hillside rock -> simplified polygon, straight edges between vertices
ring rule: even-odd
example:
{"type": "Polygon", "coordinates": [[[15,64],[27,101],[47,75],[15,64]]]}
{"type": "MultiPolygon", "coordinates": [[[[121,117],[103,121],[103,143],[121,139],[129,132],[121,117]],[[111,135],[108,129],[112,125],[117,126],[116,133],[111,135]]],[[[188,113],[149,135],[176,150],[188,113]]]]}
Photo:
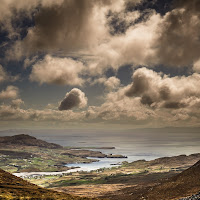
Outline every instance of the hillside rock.
{"type": "Polygon", "coordinates": [[[179,199],[180,200],[199,200],[200,198],[200,191],[198,194],[192,195],[192,196],[179,199]]]}

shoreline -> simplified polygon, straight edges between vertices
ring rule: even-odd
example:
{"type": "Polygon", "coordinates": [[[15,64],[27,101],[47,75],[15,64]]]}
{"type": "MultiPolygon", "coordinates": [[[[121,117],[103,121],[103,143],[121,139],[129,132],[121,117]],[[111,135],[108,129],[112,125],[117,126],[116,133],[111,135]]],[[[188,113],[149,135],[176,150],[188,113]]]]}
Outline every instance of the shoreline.
{"type": "MultiPolygon", "coordinates": [[[[136,160],[132,162],[123,161],[121,162],[120,163],[121,159],[119,158],[115,158],[117,159],[112,158],[101,158],[98,162],[84,163],[74,163],[64,165],[70,169],[64,171],[44,172],[24,172],[12,173],[16,176],[24,178],[30,178],[46,176],[63,176],[67,174],[71,173],[88,172],[97,171],[101,169],[108,169],[120,167],[123,165],[129,165],[140,162],[155,162],[155,164],[157,164],[166,160],[168,160],[176,158],[183,159],[181,158],[198,157],[200,156],[199,152],[195,154],[185,155],[174,156],[164,157],[160,157],[156,159],[153,159],[149,161],[145,160],[136,160]],[[115,162],[112,162],[113,159],[114,159],[115,162]]],[[[87,158],[90,159],[90,157],[87,158]]]]}
{"type": "MultiPolygon", "coordinates": [[[[115,159],[119,159],[120,162],[121,158],[107,157],[100,158],[94,157],[87,157],[87,159],[91,160],[91,158],[96,160],[92,162],[73,163],[69,163],[64,165],[65,167],[69,167],[69,169],[65,171],[61,171],[45,172],[21,172],[11,173],[14,175],[19,177],[23,177],[26,178],[30,176],[32,179],[32,177],[49,176],[54,175],[52,176],[64,175],[70,173],[83,171],[87,171],[88,172],[97,170],[103,168],[107,168],[116,167],[122,165],[122,163],[116,162],[118,163],[113,163],[111,162],[115,159]],[[86,170],[82,170],[80,166],[83,165],[90,165],[95,164],[99,165],[100,162],[104,161],[104,159],[111,161],[110,166],[108,167],[100,167],[96,169],[86,170]],[[71,168],[70,166],[71,164],[71,168]],[[97,160],[98,159],[100,160],[97,160]],[[78,166],[75,166],[76,165],[78,166]]],[[[124,157],[122,158],[126,158],[128,157],[124,157]]]]}

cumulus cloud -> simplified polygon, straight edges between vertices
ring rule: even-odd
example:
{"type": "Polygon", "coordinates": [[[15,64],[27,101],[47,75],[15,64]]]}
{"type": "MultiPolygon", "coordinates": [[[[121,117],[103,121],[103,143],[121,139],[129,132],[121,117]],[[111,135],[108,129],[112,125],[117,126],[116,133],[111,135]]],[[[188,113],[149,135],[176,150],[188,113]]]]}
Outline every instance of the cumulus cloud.
{"type": "MultiPolygon", "coordinates": [[[[94,8],[95,4],[94,1],[83,0],[82,2],[76,0],[74,1],[68,0],[64,0],[61,5],[42,8],[40,12],[36,16],[36,26],[29,30],[26,38],[24,43],[31,44],[31,51],[45,50],[50,49],[61,49],[59,48],[75,50],[77,47],[81,48],[86,45],[88,42],[92,43],[92,40],[96,40],[96,37],[98,32],[94,29],[94,21],[98,23],[93,17],[95,17],[94,13],[94,8]]],[[[102,26],[99,27],[96,23],[95,27],[102,28],[102,26]]]]}
{"type": "MultiPolygon", "coordinates": [[[[148,59],[148,55],[140,53],[147,49],[145,52],[149,51],[150,43],[149,39],[153,38],[155,24],[156,19],[151,18],[148,23],[141,23],[141,26],[133,26],[135,21],[140,17],[140,11],[130,12],[126,12],[126,5],[131,2],[135,5],[141,2],[141,0],[136,0],[132,1],[126,0],[121,0],[117,1],[111,0],[97,0],[93,1],[85,0],[80,1],[78,0],[63,0],[59,1],[43,0],[35,0],[30,3],[19,1],[19,5],[14,1],[4,2],[6,8],[12,8],[25,11],[31,15],[31,10],[35,9],[34,20],[36,25],[27,29],[27,34],[23,40],[19,39],[15,43],[6,53],[8,59],[20,59],[21,57],[30,55],[39,52],[53,53],[61,50],[68,53],[72,53],[76,52],[76,55],[80,53],[80,49],[86,51],[86,53],[94,55],[99,59],[90,65],[90,70],[95,67],[94,72],[97,68],[101,71],[100,67],[110,65],[115,68],[123,64],[129,63],[142,64],[146,63],[148,59]],[[124,32],[125,36],[114,37],[109,33],[118,31],[124,32]],[[121,31],[121,24],[125,24],[124,31],[121,31]]],[[[11,9],[7,9],[11,15],[12,14],[11,9]]]]}
{"type": "Polygon", "coordinates": [[[46,83],[50,84],[65,85],[81,85],[83,84],[83,80],[79,77],[80,72],[82,71],[84,67],[82,63],[71,59],[69,58],[61,58],[53,57],[49,55],[47,55],[43,60],[39,61],[33,65],[32,71],[30,76],[30,80],[33,81],[39,82],[41,84],[46,83]]]}
{"type": "Polygon", "coordinates": [[[73,88],[70,92],[66,93],[65,97],[61,102],[58,109],[61,111],[64,110],[69,110],[75,107],[82,108],[86,107],[87,105],[87,98],[83,92],[79,89],[75,88],[73,88]]]}
{"type": "Polygon", "coordinates": [[[116,70],[122,65],[128,64],[149,66],[160,64],[176,66],[182,66],[191,65],[199,59],[198,53],[200,49],[199,34],[200,23],[199,4],[199,0],[175,0],[172,9],[162,16],[154,10],[150,9],[146,13],[145,18],[142,11],[132,9],[127,11],[127,5],[131,4],[131,8],[142,1],[138,0],[133,1],[125,0],[116,1],[112,0],[97,0],[93,1],[85,0],[81,1],[75,0],[62,0],[58,1],[44,0],[34,0],[29,3],[22,1],[7,1],[3,0],[3,4],[7,9],[2,10],[2,16],[8,16],[12,15],[12,7],[16,10],[26,10],[28,13],[37,7],[34,17],[35,22],[35,26],[28,28],[27,35],[21,42],[20,38],[11,49],[7,51],[8,58],[19,58],[25,55],[29,55],[33,53],[42,52],[50,53],[57,52],[61,50],[68,53],[74,53],[78,54],[83,50],[89,54],[95,56],[95,62],[89,63],[89,71],[96,73],[101,73],[110,66],[116,70]]]}
{"type": "Polygon", "coordinates": [[[1,91],[0,94],[0,99],[13,99],[17,98],[19,93],[19,89],[17,87],[10,85],[11,86],[7,86],[6,89],[1,91]]]}
{"type": "Polygon", "coordinates": [[[178,109],[182,108],[191,107],[199,104],[200,96],[200,90],[198,86],[200,83],[200,75],[195,73],[190,76],[186,77],[185,76],[179,77],[178,76],[174,77],[169,77],[160,73],[155,72],[146,68],[140,68],[135,71],[133,75],[133,84],[126,89],[125,95],[129,97],[139,97],[142,104],[147,105],[153,108],[161,108],[161,107],[169,109],[178,109]]]}
{"type": "Polygon", "coordinates": [[[57,3],[54,1],[46,1],[44,0],[40,1],[35,0],[35,4],[31,3],[34,8],[38,7],[35,11],[34,18],[35,26],[28,29],[26,37],[22,41],[18,40],[6,53],[8,59],[19,59],[23,56],[27,56],[35,53],[40,52],[52,53],[52,51],[58,51],[62,50],[66,52],[73,52],[85,48],[91,47],[97,44],[102,40],[105,40],[108,34],[106,26],[105,27],[106,22],[105,15],[109,9],[118,10],[122,8],[124,3],[124,0],[115,1],[111,0],[94,0],[96,1],[82,0],[81,2],[78,0],[62,0],[57,3]]]}
{"type": "Polygon", "coordinates": [[[14,99],[13,101],[12,99],[11,106],[15,108],[19,108],[23,103],[24,105],[24,101],[23,101],[20,99],[14,99]]]}
{"type": "MultiPolygon", "coordinates": [[[[73,120],[98,120],[105,122],[109,121],[136,124],[144,123],[149,124],[160,120],[169,124],[181,121],[198,123],[200,100],[200,91],[198,87],[200,80],[200,57],[199,53],[200,47],[199,35],[200,25],[200,2],[196,0],[174,0],[172,10],[162,15],[151,8],[143,12],[139,9],[135,9],[135,5],[142,0],[66,0],[55,1],[51,0],[33,0],[29,2],[21,0],[2,0],[2,5],[0,9],[0,20],[3,30],[9,32],[8,37],[14,45],[8,45],[7,58],[20,59],[25,56],[29,56],[24,61],[24,68],[33,65],[29,80],[43,83],[60,85],[81,86],[86,82],[82,79],[94,80],[92,84],[99,83],[105,86],[106,91],[103,95],[105,102],[98,106],[89,106],[88,110],[76,113],[69,109],[87,107],[87,98],[81,90],[75,88],[70,91],[60,103],[59,110],[55,110],[55,105],[49,104],[44,110],[24,109],[19,108],[24,102],[18,98],[18,87],[10,86],[0,92],[0,99],[14,99],[10,105],[0,105],[0,116],[2,120],[17,119],[41,121],[50,120],[66,121],[73,120]],[[122,66],[127,65],[152,67],[159,64],[175,66],[192,66],[195,73],[189,76],[181,76],[171,77],[143,67],[134,71],[133,78],[133,83],[125,87],[120,84],[120,80],[115,77],[106,78],[105,73],[111,67],[115,73],[122,66]],[[21,19],[19,14],[35,21],[27,30],[27,35],[20,35],[20,27],[15,27],[13,20],[16,14],[17,20],[21,19]],[[38,61],[38,53],[47,54],[43,59],[38,61]],[[127,9],[127,5],[132,5],[132,9],[127,9]]],[[[14,80],[14,78],[0,65],[0,82],[14,80]]]]}
{"type": "Polygon", "coordinates": [[[199,36],[200,22],[199,24],[200,18],[200,2],[197,0],[186,0],[182,1],[178,0],[174,0],[174,9],[165,15],[158,31],[160,35],[157,40],[155,44],[157,51],[156,53],[159,59],[159,62],[166,65],[179,66],[185,66],[190,65],[199,58],[200,45],[199,36]]]}
{"type": "Polygon", "coordinates": [[[200,113],[199,109],[200,103],[200,91],[198,87],[200,76],[198,73],[187,77],[184,76],[180,77],[170,77],[161,73],[158,73],[145,68],[140,68],[135,71],[133,75],[133,84],[124,87],[120,86],[114,91],[108,91],[104,97],[105,102],[98,106],[90,106],[84,111],[76,111],[69,110],[76,107],[81,108],[87,106],[87,99],[84,93],[78,89],[75,88],[68,92],[63,100],[59,105],[59,109],[57,111],[53,105],[48,105],[44,110],[26,109],[20,108],[20,104],[23,104],[23,101],[19,99],[13,100],[10,105],[1,104],[0,109],[0,119],[4,121],[15,120],[38,121],[45,122],[43,121],[66,122],[74,122],[95,123],[116,123],[133,125],[136,127],[164,126],[199,125],[199,121],[200,113]],[[58,111],[60,110],[66,110],[63,112],[58,111]]]}
{"type": "Polygon", "coordinates": [[[17,1],[13,0],[3,0],[1,1],[0,16],[1,28],[7,32],[8,34],[8,38],[11,39],[16,38],[14,37],[20,38],[20,33],[19,35],[20,28],[16,27],[13,22],[17,19],[20,19],[20,17],[25,16],[27,17],[25,18],[31,18],[31,16],[32,12],[36,11],[36,8],[50,6],[58,5],[62,3],[62,0],[57,1],[49,0],[32,0],[28,2],[28,1],[21,0],[17,1]]]}
{"type": "Polygon", "coordinates": [[[91,80],[89,80],[91,83],[91,85],[98,84],[103,84],[105,86],[106,90],[110,91],[108,90],[118,89],[118,88],[120,85],[120,79],[119,79],[114,76],[107,78],[106,77],[102,77],[94,80],[94,81],[91,82],[91,80]]]}
{"type": "Polygon", "coordinates": [[[149,66],[158,62],[157,58],[155,54],[156,52],[153,47],[157,38],[157,30],[162,19],[160,15],[154,12],[149,15],[148,20],[135,25],[130,27],[124,34],[120,35],[113,36],[108,42],[102,44],[95,48],[93,53],[97,56],[96,62],[90,63],[89,66],[90,73],[98,74],[96,73],[102,73],[111,67],[115,70],[118,70],[122,66],[128,64],[149,66]]]}
{"type": "Polygon", "coordinates": [[[38,56],[35,56],[31,58],[26,58],[24,61],[24,67],[25,69],[35,63],[36,63],[36,62],[38,58],[38,56]]]}
{"type": "Polygon", "coordinates": [[[16,107],[12,105],[7,105],[4,104],[0,105],[0,120],[3,121],[13,121],[20,120],[28,122],[26,121],[46,122],[44,121],[59,122],[64,122],[64,123],[72,121],[73,122],[77,121],[81,121],[84,118],[85,114],[84,112],[74,112],[70,110],[69,111],[61,112],[57,110],[49,109],[38,110],[36,109],[23,109],[19,107],[16,107]]]}
{"type": "Polygon", "coordinates": [[[200,59],[198,60],[195,62],[194,62],[193,66],[193,70],[198,73],[200,73],[200,59]]]}
{"type": "MultiPolygon", "coordinates": [[[[158,13],[154,10],[150,10],[144,20],[139,17],[143,14],[137,11],[132,12],[131,22],[129,18],[123,17],[115,23],[115,20],[113,23],[112,14],[108,19],[114,27],[117,30],[110,30],[115,33],[106,43],[102,43],[93,51],[97,58],[96,62],[91,63],[90,70],[95,73],[103,73],[107,68],[111,67],[117,71],[120,67],[127,64],[131,64],[135,66],[141,65],[144,66],[152,66],[161,64],[175,67],[186,66],[190,66],[199,59],[200,43],[199,38],[200,20],[199,7],[200,2],[197,0],[189,0],[181,1],[175,0],[171,11],[169,11],[163,16],[158,13]],[[139,20],[139,23],[134,23],[135,20],[139,20]],[[118,34],[118,31],[124,34],[118,34]]],[[[120,17],[128,13],[123,11],[116,16],[120,17]]]]}
{"type": "Polygon", "coordinates": [[[111,122],[116,123],[120,121],[120,123],[137,123],[141,122],[142,123],[146,123],[148,119],[149,120],[153,120],[156,116],[155,111],[152,110],[142,105],[139,98],[131,99],[122,95],[120,90],[116,92],[112,92],[107,95],[104,103],[100,106],[90,106],[88,109],[87,113],[87,117],[91,120],[98,120],[106,122],[111,122]]]}
{"type": "Polygon", "coordinates": [[[105,87],[109,90],[115,89],[119,87],[120,85],[120,79],[117,78],[113,76],[113,77],[108,78],[104,83],[105,87]]]}
{"type": "Polygon", "coordinates": [[[118,88],[118,90],[106,93],[104,99],[105,100],[103,104],[99,106],[89,106],[86,115],[87,120],[96,122],[113,123],[129,124],[139,127],[144,126],[148,127],[155,126],[198,126],[200,114],[199,108],[200,104],[200,92],[199,88],[200,74],[194,74],[188,77],[182,76],[170,77],[161,73],[158,73],[152,70],[145,68],[140,68],[135,71],[133,75],[133,84],[118,88]]]}

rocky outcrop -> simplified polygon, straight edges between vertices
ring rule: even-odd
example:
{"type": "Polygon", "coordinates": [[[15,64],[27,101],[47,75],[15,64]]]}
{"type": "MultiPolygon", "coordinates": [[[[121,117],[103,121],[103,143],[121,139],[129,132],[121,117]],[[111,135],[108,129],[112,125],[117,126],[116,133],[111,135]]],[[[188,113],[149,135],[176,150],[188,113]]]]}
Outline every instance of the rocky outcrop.
{"type": "Polygon", "coordinates": [[[192,196],[179,199],[180,200],[200,200],[200,191],[198,194],[192,195],[192,196]]]}

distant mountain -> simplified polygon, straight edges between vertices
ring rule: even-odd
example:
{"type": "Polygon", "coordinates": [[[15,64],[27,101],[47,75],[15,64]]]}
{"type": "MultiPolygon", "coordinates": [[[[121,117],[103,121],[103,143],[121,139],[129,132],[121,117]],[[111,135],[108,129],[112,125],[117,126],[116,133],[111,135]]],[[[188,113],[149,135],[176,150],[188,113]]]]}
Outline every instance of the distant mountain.
{"type": "Polygon", "coordinates": [[[25,134],[19,134],[21,135],[8,136],[0,137],[0,144],[1,146],[10,145],[17,145],[32,146],[36,146],[44,148],[55,149],[61,148],[63,147],[57,144],[47,142],[39,139],[36,139],[35,137],[25,134]]]}
{"type": "Polygon", "coordinates": [[[0,199],[10,200],[11,199],[27,199],[54,200],[93,200],[90,198],[86,198],[76,197],[71,195],[50,190],[39,187],[24,180],[11,174],[0,169],[0,199]]]}

